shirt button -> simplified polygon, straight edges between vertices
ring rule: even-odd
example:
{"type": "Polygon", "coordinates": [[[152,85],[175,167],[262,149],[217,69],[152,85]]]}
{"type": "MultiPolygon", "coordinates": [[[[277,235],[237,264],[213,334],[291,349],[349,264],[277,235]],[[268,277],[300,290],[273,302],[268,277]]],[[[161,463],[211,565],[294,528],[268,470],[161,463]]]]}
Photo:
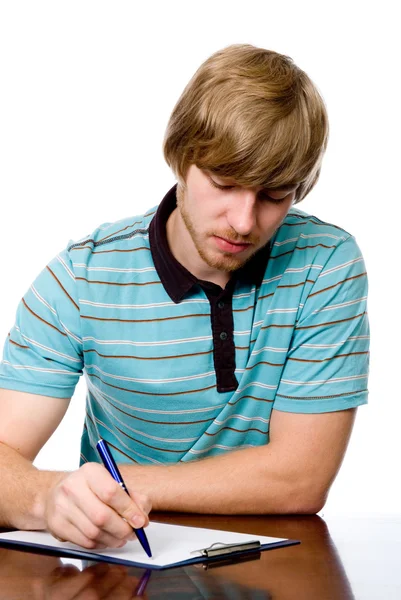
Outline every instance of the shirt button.
{"type": "Polygon", "coordinates": [[[224,331],[220,333],[220,338],[222,341],[226,340],[228,336],[226,332],[225,333],[224,331]]]}
{"type": "Polygon", "coordinates": [[[219,301],[217,305],[219,309],[223,309],[225,305],[223,301],[219,301]]]}

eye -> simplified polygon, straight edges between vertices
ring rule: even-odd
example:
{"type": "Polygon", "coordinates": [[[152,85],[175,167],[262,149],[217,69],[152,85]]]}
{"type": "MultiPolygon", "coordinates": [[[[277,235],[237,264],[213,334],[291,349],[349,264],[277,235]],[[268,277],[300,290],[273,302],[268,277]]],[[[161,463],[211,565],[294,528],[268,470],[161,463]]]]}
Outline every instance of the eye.
{"type": "Polygon", "coordinates": [[[235,188],[237,186],[233,185],[223,185],[219,184],[211,178],[209,178],[210,182],[212,185],[214,187],[220,190],[230,190],[235,188]]]}
{"type": "MultiPolygon", "coordinates": [[[[258,199],[265,201],[278,205],[284,202],[288,197],[291,192],[289,192],[283,197],[279,198],[275,198],[270,195],[267,190],[261,190],[258,194],[258,199]]],[[[230,185],[225,185],[217,183],[216,181],[209,176],[209,179],[212,186],[218,189],[223,191],[227,191],[232,190],[238,187],[236,184],[230,185]]]]}
{"type": "Polygon", "coordinates": [[[280,204],[284,202],[288,198],[289,194],[287,194],[283,197],[279,198],[275,198],[270,195],[265,191],[260,191],[259,195],[262,200],[265,200],[275,204],[280,204]]]}

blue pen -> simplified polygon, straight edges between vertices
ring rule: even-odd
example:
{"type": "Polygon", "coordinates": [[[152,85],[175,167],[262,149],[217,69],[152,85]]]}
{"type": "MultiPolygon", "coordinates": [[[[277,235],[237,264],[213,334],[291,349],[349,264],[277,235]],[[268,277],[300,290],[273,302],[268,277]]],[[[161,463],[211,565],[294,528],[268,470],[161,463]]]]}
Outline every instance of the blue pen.
{"type": "MultiPolygon", "coordinates": [[[[100,439],[96,445],[98,451],[104,465],[115,481],[116,481],[129,496],[128,490],[124,482],[108,446],[106,440],[100,439]]],[[[148,557],[152,557],[151,550],[145,533],[143,528],[137,529],[133,528],[137,537],[148,557]]]]}

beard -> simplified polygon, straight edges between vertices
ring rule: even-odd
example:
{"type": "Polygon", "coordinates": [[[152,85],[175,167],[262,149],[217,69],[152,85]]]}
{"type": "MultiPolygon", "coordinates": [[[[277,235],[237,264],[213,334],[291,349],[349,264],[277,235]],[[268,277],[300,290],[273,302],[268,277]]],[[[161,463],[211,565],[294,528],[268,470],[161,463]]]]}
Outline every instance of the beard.
{"type": "Polygon", "coordinates": [[[235,271],[244,266],[254,255],[259,249],[259,245],[260,241],[258,237],[251,234],[247,236],[242,236],[232,229],[226,230],[220,232],[208,231],[202,234],[203,240],[213,236],[217,236],[236,243],[250,243],[254,245],[255,250],[249,254],[246,258],[241,258],[229,253],[222,252],[216,253],[207,252],[202,242],[202,240],[194,225],[186,206],[184,189],[178,184],[176,193],[177,199],[177,207],[185,226],[189,233],[196,249],[203,261],[211,268],[230,273],[235,271]]]}

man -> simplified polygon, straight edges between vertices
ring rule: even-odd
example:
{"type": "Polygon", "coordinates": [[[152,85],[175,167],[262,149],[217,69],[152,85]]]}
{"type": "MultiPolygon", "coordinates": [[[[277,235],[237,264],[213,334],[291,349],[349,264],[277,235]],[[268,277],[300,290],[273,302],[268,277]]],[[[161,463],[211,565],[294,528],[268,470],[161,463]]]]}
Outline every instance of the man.
{"type": "Polygon", "coordinates": [[[159,206],[143,215],[100,227],[80,241],[73,242],[44,269],[20,303],[16,323],[6,341],[0,375],[0,460],[1,472],[0,523],[19,528],[47,528],[56,536],[88,548],[125,545],[135,527],[146,526],[151,503],[154,509],[215,513],[314,513],[321,509],[344,456],[358,406],[367,402],[368,326],[366,312],[367,279],[360,251],[350,233],[295,208],[317,182],[329,130],[324,103],[312,82],[288,57],[247,45],[235,45],[216,53],[199,68],[174,109],[167,130],[163,151],[178,180],[159,206]],[[37,471],[31,462],[63,418],[78,379],[84,371],[88,387],[87,412],[82,440],[81,467],[73,473],[37,471]],[[133,497],[129,499],[100,464],[95,445],[100,436],[108,441],[133,497]]]}

